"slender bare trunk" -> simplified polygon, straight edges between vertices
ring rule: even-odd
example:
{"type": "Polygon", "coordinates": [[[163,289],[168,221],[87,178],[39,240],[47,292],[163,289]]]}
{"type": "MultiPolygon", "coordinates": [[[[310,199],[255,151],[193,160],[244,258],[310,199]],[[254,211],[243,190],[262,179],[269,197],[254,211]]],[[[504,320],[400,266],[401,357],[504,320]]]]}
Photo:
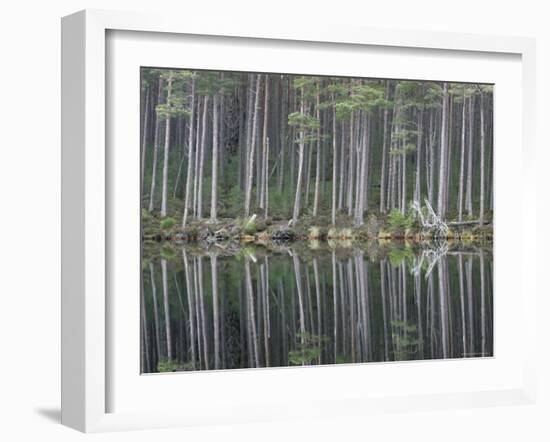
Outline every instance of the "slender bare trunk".
{"type": "Polygon", "coordinates": [[[267,181],[268,169],[267,154],[269,110],[269,79],[266,75],[265,86],[265,91],[264,106],[263,119],[262,142],[261,184],[260,187],[260,208],[265,209],[266,196],[267,192],[267,181]]]}
{"type": "Polygon", "coordinates": [[[144,118],[142,140],[141,165],[141,182],[143,183],[144,176],[145,172],[145,166],[146,158],[147,144],[149,124],[149,111],[150,103],[149,105],[150,97],[150,89],[149,85],[146,89],[146,93],[144,109],[144,118]]]}
{"type": "Polygon", "coordinates": [[[475,97],[471,96],[469,99],[468,116],[468,153],[467,168],[466,191],[466,207],[469,217],[473,216],[473,205],[472,201],[473,191],[473,153],[474,117],[474,105],[475,97]]]}
{"type": "MultiPolygon", "coordinates": [[[[296,224],[300,214],[301,204],[302,184],[302,180],[304,161],[304,140],[305,134],[302,128],[299,135],[300,139],[299,144],[298,172],[296,184],[296,189],[294,202],[293,217],[293,223],[296,224]]],[[[304,93],[302,89],[302,94],[301,98],[300,109],[301,114],[304,115],[304,93]]]]}
{"type": "MultiPolygon", "coordinates": [[[[388,115],[389,111],[386,105],[383,112],[383,132],[382,155],[381,171],[380,184],[380,212],[385,214],[386,210],[386,181],[387,159],[387,145],[388,119],[388,115]]],[[[389,94],[389,84],[387,80],[385,83],[385,99],[388,100],[389,94]]]]}
{"type": "Polygon", "coordinates": [[[313,212],[313,216],[318,216],[320,182],[321,170],[321,137],[320,114],[320,95],[319,84],[317,84],[316,107],[316,117],[319,122],[319,128],[317,129],[316,152],[316,169],[315,182],[314,197],[313,212]]]}
{"type": "MultiPolygon", "coordinates": [[[[165,217],[167,214],[168,184],[169,166],[170,137],[170,133],[171,119],[168,113],[166,120],[164,152],[163,173],[162,186],[161,217],[165,217]]],[[[167,108],[170,109],[170,104],[172,89],[172,71],[170,71],[167,88],[167,108]]]]}
{"type": "Polygon", "coordinates": [[[461,136],[460,170],[459,175],[458,205],[458,220],[462,222],[463,208],[463,195],[464,183],[465,149],[466,112],[466,100],[465,91],[463,92],[462,113],[461,136]]]}
{"type": "Polygon", "coordinates": [[[265,191],[265,199],[264,203],[265,207],[265,211],[264,215],[266,219],[268,217],[269,199],[269,174],[268,170],[270,151],[270,141],[269,137],[266,138],[265,153],[265,169],[264,173],[265,181],[264,187],[265,191]]]}
{"type": "Polygon", "coordinates": [[[332,185],[332,212],[331,221],[334,226],[336,223],[336,203],[337,181],[337,165],[338,161],[337,148],[337,131],[336,110],[335,106],[334,93],[332,96],[333,107],[332,124],[332,136],[333,150],[332,185]]]}
{"type": "Polygon", "coordinates": [[[202,104],[203,102],[199,97],[197,105],[197,121],[195,147],[195,154],[193,160],[194,173],[193,186],[193,213],[195,217],[197,217],[198,203],[197,198],[198,192],[199,170],[199,162],[201,147],[201,122],[202,104]]]}
{"type": "Polygon", "coordinates": [[[160,359],[161,355],[161,347],[160,326],[160,322],[158,310],[158,306],[156,286],[155,278],[154,273],[154,265],[151,261],[149,264],[152,293],[153,303],[154,325],[155,333],[156,347],[157,359],[160,359]]]}
{"type": "Polygon", "coordinates": [[[246,217],[250,216],[250,211],[252,188],[254,165],[254,160],[257,131],[257,120],[259,105],[259,100],[261,80],[262,74],[257,74],[256,83],[254,105],[254,111],[252,123],[250,142],[248,149],[248,157],[246,186],[245,199],[245,215],[246,217]]]}
{"type": "Polygon", "coordinates": [[[184,210],[182,224],[184,228],[186,227],[190,202],[191,186],[193,171],[194,142],[194,117],[195,95],[195,77],[193,76],[191,83],[191,100],[188,135],[188,155],[187,172],[185,192],[184,210]]]}
{"type": "Polygon", "coordinates": [[[212,293],[213,315],[214,343],[214,368],[216,369],[220,368],[220,322],[218,285],[217,268],[217,256],[215,252],[211,253],[210,252],[211,274],[212,293]]]}
{"type": "MultiPolygon", "coordinates": [[[[149,212],[152,212],[154,208],[154,199],[156,191],[156,179],[157,169],[158,153],[160,141],[161,121],[155,109],[155,131],[153,153],[152,173],[150,193],[149,208],[148,207],[149,212]]],[[[158,95],[157,104],[161,104],[163,95],[163,81],[162,76],[159,80],[159,84],[158,86],[159,90],[158,95]]]]}
{"type": "Polygon", "coordinates": [[[480,95],[480,190],[479,227],[483,226],[484,221],[485,201],[485,133],[485,118],[484,99],[484,95],[483,90],[480,95]]]}
{"type": "Polygon", "coordinates": [[[417,139],[416,165],[415,190],[415,200],[421,203],[421,174],[422,154],[423,132],[423,110],[420,110],[418,114],[417,127],[418,132],[417,139]]]}
{"type": "Polygon", "coordinates": [[[448,83],[443,83],[443,94],[442,117],[441,129],[440,152],[439,175],[438,198],[437,212],[439,217],[444,218],[445,214],[445,194],[447,175],[446,176],[447,160],[447,125],[448,103],[448,83]]]}
{"type": "Polygon", "coordinates": [[[213,99],[213,131],[212,154],[212,166],[211,189],[211,197],[210,220],[211,222],[215,222],[217,218],[217,199],[218,177],[218,165],[219,143],[219,94],[216,92],[213,99]]]}
{"type": "Polygon", "coordinates": [[[172,358],[172,341],[171,337],[170,316],[170,307],[168,293],[167,270],[167,264],[165,259],[162,259],[161,262],[163,293],[164,310],[166,339],[167,357],[170,361],[172,358]]]}
{"type": "Polygon", "coordinates": [[[252,283],[250,268],[250,263],[247,258],[245,261],[245,272],[246,290],[248,301],[248,311],[249,315],[248,321],[249,325],[249,329],[251,332],[251,338],[253,346],[254,362],[256,367],[260,366],[258,350],[257,333],[255,314],[254,299],[252,283]]]}
{"type": "Polygon", "coordinates": [[[353,204],[353,198],[354,176],[355,165],[354,162],[355,161],[354,154],[354,145],[353,147],[354,139],[354,113],[352,112],[350,119],[350,130],[348,168],[348,177],[347,200],[348,216],[352,216],[353,204]]]}
{"type": "Polygon", "coordinates": [[[182,248],[182,253],[184,265],[186,284],[187,299],[188,303],[189,321],[190,341],[192,366],[195,368],[196,356],[196,352],[195,345],[196,341],[195,332],[195,317],[194,310],[195,312],[194,302],[193,287],[190,273],[188,260],[185,248],[182,248]]]}
{"type": "Polygon", "coordinates": [[[197,217],[202,219],[202,210],[203,202],[202,195],[203,183],[204,167],[206,144],[206,139],[207,117],[208,111],[209,97],[207,94],[204,99],[202,122],[202,126],[201,143],[198,170],[197,198],[197,217]]]}

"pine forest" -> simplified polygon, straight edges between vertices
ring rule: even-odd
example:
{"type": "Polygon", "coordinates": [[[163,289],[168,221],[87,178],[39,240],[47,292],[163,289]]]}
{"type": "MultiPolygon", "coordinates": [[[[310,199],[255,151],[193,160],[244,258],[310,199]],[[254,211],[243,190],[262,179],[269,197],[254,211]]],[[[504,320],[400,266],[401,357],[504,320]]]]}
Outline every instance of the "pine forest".
{"type": "Polygon", "coordinates": [[[140,125],[142,278],[141,285],[141,373],[180,371],[492,356],[493,150],[493,86],[488,84],[172,69],[142,68],[140,125]]]}

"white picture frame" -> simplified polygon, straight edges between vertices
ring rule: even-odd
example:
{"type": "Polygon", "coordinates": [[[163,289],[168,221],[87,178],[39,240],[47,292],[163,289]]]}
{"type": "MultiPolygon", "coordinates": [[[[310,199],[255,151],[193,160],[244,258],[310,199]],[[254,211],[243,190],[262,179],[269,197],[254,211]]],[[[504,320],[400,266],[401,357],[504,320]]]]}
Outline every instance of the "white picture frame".
{"type": "MultiPolygon", "coordinates": [[[[111,319],[109,296],[109,244],[113,231],[107,228],[111,199],[109,195],[106,121],[108,117],[106,71],[108,51],[106,41],[108,31],[151,32],[172,35],[214,36],[222,38],[255,39],[314,44],[338,44],[341,48],[363,46],[383,48],[400,48],[404,51],[418,49],[446,52],[469,52],[482,59],[485,54],[506,54],[518,57],[521,67],[521,154],[524,172],[529,170],[534,154],[535,46],[532,39],[397,30],[393,31],[337,26],[318,28],[310,26],[295,27],[290,24],[261,25],[221,23],[198,19],[183,22],[176,17],[94,10],[85,10],[62,19],[62,360],[62,423],[85,432],[256,421],[317,416],[366,414],[379,409],[389,412],[408,410],[533,403],[536,391],[534,338],[527,340],[519,362],[523,368],[521,385],[484,389],[480,387],[453,393],[433,391],[425,394],[390,394],[386,396],[329,397],[308,407],[286,407],[281,403],[255,410],[250,399],[235,406],[233,414],[224,415],[198,408],[193,414],[174,407],[160,410],[111,411],[109,406],[111,358],[107,329],[111,319]]],[[[524,336],[535,336],[535,323],[526,319],[536,311],[535,271],[523,266],[521,276],[524,336]]],[[[524,207],[519,216],[524,220],[535,218],[536,201],[534,175],[525,174],[520,194],[524,207]]],[[[517,247],[523,259],[533,253],[534,245],[526,240],[517,247]]],[[[269,382],[270,373],[256,371],[256,382],[269,382]]],[[[354,367],[331,367],[332,373],[342,370],[351,373],[354,367]]],[[[416,370],[424,370],[431,363],[416,363],[416,370]]],[[[526,227],[524,222],[520,234],[525,237],[526,227]]],[[[382,364],[377,370],[386,370],[382,364]]]]}

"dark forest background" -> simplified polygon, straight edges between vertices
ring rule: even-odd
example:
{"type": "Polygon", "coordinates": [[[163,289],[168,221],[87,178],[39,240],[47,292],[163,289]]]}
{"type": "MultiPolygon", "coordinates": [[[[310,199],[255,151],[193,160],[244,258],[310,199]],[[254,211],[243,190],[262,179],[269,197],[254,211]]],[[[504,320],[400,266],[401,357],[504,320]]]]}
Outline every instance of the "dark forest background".
{"type": "Polygon", "coordinates": [[[479,220],[480,225],[491,220],[493,203],[493,88],[489,85],[423,81],[348,78],[141,68],[141,163],[143,212],[171,218],[184,227],[192,220],[211,220],[257,216],[287,221],[313,217],[317,223],[362,225],[369,213],[384,217],[388,213],[406,216],[412,201],[428,202],[443,220],[479,220]]]}

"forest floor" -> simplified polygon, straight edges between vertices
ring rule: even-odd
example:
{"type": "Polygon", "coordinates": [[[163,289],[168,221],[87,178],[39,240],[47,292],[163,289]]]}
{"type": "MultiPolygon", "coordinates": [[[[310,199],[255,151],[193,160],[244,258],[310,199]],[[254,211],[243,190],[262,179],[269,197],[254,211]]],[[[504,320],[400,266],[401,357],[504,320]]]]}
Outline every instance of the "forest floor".
{"type": "MultiPolygon", "coordinates": [[[[171,217],[161,219],[147,213],[142,216],[142,239],[147,242],[191,242],[198,241],[208,244],[238,243],[242,244],[291,243],[299,241],[345,241],[350,243],[370,241],[403,241],[420,243],[434,238],[430,233],[423,230],[416,220],[395,214],[385,215],[370,214],[361,226],[354,226],[352,218],[339,214],[336,224],[332,225],[327,217],[304,216],[295,223],[254,216],[247,218],[218,219],[214,222],[208,219],[197,220],[192,218],[184,228],[171,217]]],[[[493,238],[493,228],[491,220],[485,221],[481,227],[476,219],[458,223],[448,222],[449,228],[445,236],[437,238],[453,242],[459,241],[464,244],[478,244],[491,243],[493,238]]]]}

